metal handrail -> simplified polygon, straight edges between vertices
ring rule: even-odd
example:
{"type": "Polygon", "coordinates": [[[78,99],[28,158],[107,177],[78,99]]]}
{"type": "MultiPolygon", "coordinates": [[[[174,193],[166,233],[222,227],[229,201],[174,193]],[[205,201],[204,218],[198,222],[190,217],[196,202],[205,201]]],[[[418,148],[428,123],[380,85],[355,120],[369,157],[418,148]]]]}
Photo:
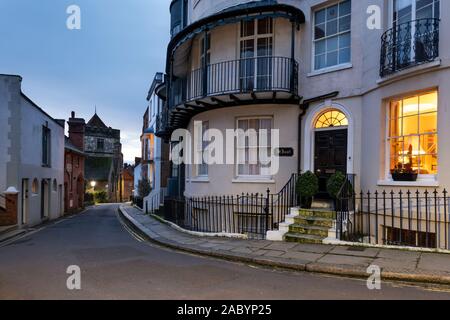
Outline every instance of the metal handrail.
{"type": "Polygon", "coordinates": [[[266,57],[248,58],[226,61],[213,64],[192,71],[184,78],[179,78],[173,81],[171,88],[172,91],[170,107],[174,107],[187,102],[208,97],[229,94],[281,91],[294,94],[298,94],[298,62],[291,58],[271,56],[266,57]]]}
{"type": "Polygon", "coordinates": [[[429,18],[410,21],[397,25],[387,31],[382,35],[381,40],[380,75],[384,77],[405,69],[427,62],[434,61],[439,55],[439,35],[440,19],[429,18]]]}

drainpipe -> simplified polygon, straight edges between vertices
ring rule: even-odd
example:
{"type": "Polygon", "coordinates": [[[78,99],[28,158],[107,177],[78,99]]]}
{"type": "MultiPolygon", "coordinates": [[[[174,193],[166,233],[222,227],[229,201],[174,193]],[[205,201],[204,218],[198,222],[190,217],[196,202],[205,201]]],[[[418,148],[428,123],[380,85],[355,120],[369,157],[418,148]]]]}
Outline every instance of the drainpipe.
{"type": "Polygon", "coordinates": [[[330,99],[334,98],[339,95],[339,91],[335,91],[328,94],[323,95],[319,96],[309,99],[303,101],[300,105],[301,113],[299,114],[298,127],[298,172],[300,175],[301,171],[301,162],[302,154],[301,150],[302,146],[302,121],[311,103],[328,99],[330,99]]]}

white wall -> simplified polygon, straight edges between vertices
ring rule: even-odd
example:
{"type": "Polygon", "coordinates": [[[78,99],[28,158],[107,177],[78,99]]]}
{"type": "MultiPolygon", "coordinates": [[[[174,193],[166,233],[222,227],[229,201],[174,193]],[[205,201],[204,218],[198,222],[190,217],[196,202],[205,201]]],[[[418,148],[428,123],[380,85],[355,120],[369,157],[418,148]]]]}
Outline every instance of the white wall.
{"type": "Polygon", "coordinates": [[[18,214],[18,220],[21,224],[22,201],[22,179],[28,179],[29,196],[27,202],[28,211],[26,217],[26,223],[31,226],[41,222],[41,182],[44,178],[50,181],[48,197],[45,201],[49,219],[54,219],[62,215],[64,193],[59,193],[59,187],[64,184],[64,127],[58,123],[21,94],[21,78],[14,76],[0,76],[0,143],[0,187],[2,192],[5,187],[14,187],[19,191],[18,214]],[[51,168],[42,167],[42,126],[47,124],[51,132],[51,168]],[[38,194],[32,194],[32,183],[35,178],[39,180],[38,194]],[[56,191],[53,191],[53,184],[56,180],[56,191]]]}
{"type": "MultiPolygon", "coordinates": [[[[62,215],[61,208],[61,199],[59,199],[58,186],[64,184],[64,128],[48,117],[23,98],[22,102],[21,133],[21,150],[20,148],[22,162],[19,171],[19,179],[18,183],[21,184],[22,179],[26,178],[30,179],[30,185],[35,177],[40,181],[47,178],[51,181],[50,188],[50,196],[49,219],[55,219],[62,215]],[[51,133],[51,168],[42,167],[42,126],[47,123],[51,133]],[[53,187],[54,179],[58,188],[54,192],[53,187]]],[[[34,224],[40,222],[40,194],[43,190],[39,190],[39,195],[31,195],[30,200],[29,224],[34,224]]]]}

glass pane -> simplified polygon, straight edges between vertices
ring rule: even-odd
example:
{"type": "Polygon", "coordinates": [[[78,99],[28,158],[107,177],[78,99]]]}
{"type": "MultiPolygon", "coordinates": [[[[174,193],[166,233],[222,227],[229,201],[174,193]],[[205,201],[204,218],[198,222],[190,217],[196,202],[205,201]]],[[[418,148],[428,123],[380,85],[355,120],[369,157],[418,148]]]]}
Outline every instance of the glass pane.
{"type": "Polygon", "coordinates": [[[335,127],[344,126],[348,126],[348,120],[346,116],[341,112],[337,110],[332,110],[326,112],[319,117],[316,123],[315,128],[319,129],[324,128],[335,127]]]}
{"type": "Polygon", "coordinates": [[[336,51],[338,48],[338,37],[334,37],[326,40],[327,46],[327,52],[334,51],[336,51]]]}
{"type": "Polygon", "coordinates": [[[339,47],[342,48],[350,47],[351,40],[350,33],[345,33],[347,34],[340,35],[339,38],[339,47]]]}
{"type": "Polygon", "coordinates": [[[351,29],[351,17],[350,15],[339,19],[339,32],[343,32],[348,31],[351,29]]]}
{"type": "Polygon", "coordinates": [[[326,55],[324,54],[322,55],[317,55],[315,58],[315,69],[321,69],[326,67],[326,55]]]}
{"type": "Polygon", "coordinates": [[[396,101],[392,101],[390,104],[390,111],[389,118],[392,119],[397,119],[402,116],[402,101],[400,100],[396,101]]]}
{"type": "Polygon", "coordinates": [[[420,103],[419,107],[419,111],[420,113],[433,112],[437,112],[438,98],[437,92],[427,94],[419,96],[419,103],[420,103]]]}
{"type": "Polygon", "coordinates": [[[254,28],[254,20],[249,20],[247,21],[242,21],[241,26],[241,37],[244,37],[253,36],[255,31],[254,28]]]}
{"type": "Polygon", "coordinates": [[[273,31],[273,22],[272,18],[265,18],[263,19],[258,19],[258,34],[271,34],[273,31]]]}
{"type": "Polygon", "coordinates": [[[403,118],[403,135],[407,135],[418,134],[419,130],[418,131],[419,122],[418,124],[419,118],[418,116],[409,116],[403,118]]]}
{"type": "Polygon", "coordinates": [[[420,138],[420,146],[421,154],[437,154],[438,152],[438,137],[435,133],[430,135],[422,135],[420,138]]]}
{"type": "Polygon", "coordinates": [[[350,48],[344,48],[339,51],[339,64],[348,63],[351,61],[351,53],[350,48]]]}
{"type": "Polygon", "coordinates": [[[418,97],[416,96],[414,97],[413,97],[406,99],[403,100],[403,116],[408,116],[418,114],[418,97]]]}
{"type": "Polygon", "coordinates": [[[402,118],[398,118],[400,119],[390,119],[389,132],[389,136],[392,137],[398,137],[402,135],[402,118]]]}
{"type": "Polygon", "coordinates": [[[404,138],[396,138],[394,139],[390,139],[390,147],[391,153],[390,151],[391,159],[391,169],[395,169],[397,167],[402,167],[404,160],[403,139],[404,138]]]}
{"type": "Polygon", "coordinates": [[[272,38],[259,38],[257,41],[257,55],[258,57],[271,56],[272,54],[272,38]]]}
{"type": "Polygon", "coordinates": [[[399,25],[400,24],[406,22],[408,22],[412,20],[412,1],[414,0],[394,0],[394,21],[397,21],[399,25]]]}
{"type": "Polygon", "coordinates": [[[419,173],[422,174],[437,174],[438,164],[438,160],[437,155],[425,155],[420,157],[420,169],[419,173]]]}
{"type": "Polygon", "coordinates": [[[315,40],[320,39],[324,37],[325,37],[325,24],[320,24],[315,27],[315,40]]]}
{"type": "Polygon", "coordinates": [[[351,1],[349,0],[348,1],[344,1],[339,4],[339,15],[341,16],[346,15],[351,13],[351,1]]]}
{"type": "Polygon", "coordinates": [[[335,5],[328,8],[327,9],[327,20],[336,19],[338,16],[338,5],[335,5]]]}
{"type": "Polygon", "coordinates": [[[327,36],[331,36],[336,34],[338,31],[338,20],[334,20],[327,22],[326,33],[327,36]]]}
{"type": "Polygon", "coordinates": [[[438,113],[434,112],[433,113],[429,113],[423,114],[420,115],[420,126],[419,131],[421,134],[426,133],[436,133],[437,131],[437,114],[438,113]]]}
{"type": "Polygon", "coordinates": [[[315,25],[321,24],[325,22],[326,16],[326,10],[324,9],[322,10],[320,10],[315,13],[315,25]]]}
{"type": "Polygon", "coordinates": [[[329,67],[334,66],[338,64],[338,53],[339,52],[335,51],[327,54],[327,67],[329,67]]]}
{"type": "Polygon", "coordinates": [[[322,40],[315,43],[315,54],[317,55],[325,53],[326,49],[326,41],[324,40],[322,40]]]}

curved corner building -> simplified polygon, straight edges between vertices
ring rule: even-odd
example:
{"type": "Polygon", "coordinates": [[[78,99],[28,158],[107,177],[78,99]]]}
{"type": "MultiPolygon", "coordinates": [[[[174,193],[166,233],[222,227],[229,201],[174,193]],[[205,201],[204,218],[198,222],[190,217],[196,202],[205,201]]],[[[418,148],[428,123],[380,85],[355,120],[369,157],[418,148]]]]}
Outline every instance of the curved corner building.
{"type": "MultiPolygon", "coordinates": [[[[172,192],[189,196],[252,193],[279,192],[294,173],[312,170],[320,177],[321,191],[326,192],[326,179],[337,171],[356,175],[356,185],[363,190],[408,188],[415,189],[450,187],[450,171],[446,167],[450,160],[450,127],[445,123],[449,119],[450,105],[446,103],[450,85],[450,36],[450,2],[435,0],[346,0],[334,1],[312,0],[249,1],[227,0],[174,0],[171,4],[171,40],[168,46],[165,89],[160,93],[166,97],[165,109],[159,119],[157,134],[168,139],[175,130],[186,127],[193,135],[195,122],[200,120],[203,131],[214,128],[225,134],[226,129],[279,129],[280,169],[276,174],[270,174],[263,163],[245,162],[262,148],[270,148],[270,142],[250,141],[236,145],[234,152],[244,163],[220,165],[199,164],[172,166],[172,192]],[[420,174],[416,182],[399,182],[392,179],[391,170],[407,162],[420,174]]],[[[200,141],[200,150],[206,147],[205,141],[200,141]]]]}

